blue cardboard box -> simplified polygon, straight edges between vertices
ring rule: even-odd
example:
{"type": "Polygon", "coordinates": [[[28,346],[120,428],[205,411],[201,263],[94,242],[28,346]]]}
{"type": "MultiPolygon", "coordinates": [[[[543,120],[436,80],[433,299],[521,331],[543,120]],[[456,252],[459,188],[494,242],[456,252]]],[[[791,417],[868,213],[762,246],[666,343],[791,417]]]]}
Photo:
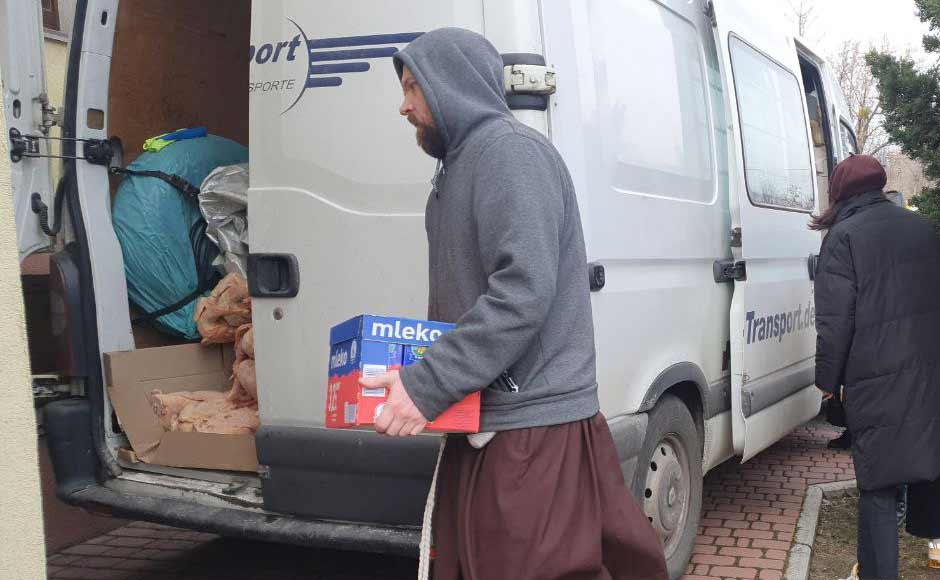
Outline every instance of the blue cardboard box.
{"type": "MultiPolygon", "coordinates": [[[[454,324],[405,318],[369,315],[361,315],[333,327],[330,334],[330,352],[325,424],[330,428],[345,428],[372,425],[380,413],[388,394],[384,388],[367,388],[359,384],[359,378],[384,374],[420,360],[437,338],[454,328],[454,324]]],[[[450,432],[477,432],[479,427],[480,394],[476,393],[452,407],[428,425],[428,430],[450,432]]]]}

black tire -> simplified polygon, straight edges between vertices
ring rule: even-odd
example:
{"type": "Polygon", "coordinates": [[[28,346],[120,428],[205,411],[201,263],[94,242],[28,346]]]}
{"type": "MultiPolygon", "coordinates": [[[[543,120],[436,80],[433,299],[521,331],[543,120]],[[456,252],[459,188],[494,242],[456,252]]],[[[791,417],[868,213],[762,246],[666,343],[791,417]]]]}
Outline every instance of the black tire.
{"type": "Polygon", "coordinates": [[[641,506],[663,542],[669,576],[673,580],[680,578],[685,572],[691,556],[701,515],[703,478],[702,473],[702,447],[694,420],[686,405],[677,396],[665,394],[649,414],[648,426],[633,481],[633,490],[641,506]]]}

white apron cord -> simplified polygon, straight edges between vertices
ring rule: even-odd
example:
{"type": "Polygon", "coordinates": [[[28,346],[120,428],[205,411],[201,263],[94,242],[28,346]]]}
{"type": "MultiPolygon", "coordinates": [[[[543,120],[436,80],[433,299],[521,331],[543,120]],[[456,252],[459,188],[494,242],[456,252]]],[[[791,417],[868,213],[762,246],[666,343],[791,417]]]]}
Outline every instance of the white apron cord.
{"type": "Polygon", "coordinates": [[[418,580],[429,580],[430,566],[430,552],[433,540],[432,527],[433,514],[436,501],[436,493],[438,474],[447,439],[446,433],[441,438],[436,464],[424,510],[419,548],[419,553],[418,580]]]}
{"type": "MultiPolygon", "coordinates": [[[[429,580],[430,566],[430,552],[433,541],[432,525],[434,509],[436,502],[437,479],[447,439],[446,434],[441,437],[441,441],[434,473],[425,506],[419,548],[418,580],[429,580]]],[[[493,432],[482,432],[468,435],[469,442],[474,448],[479,449],[483,447],[491,441],[496,434],[493,432]]]]}

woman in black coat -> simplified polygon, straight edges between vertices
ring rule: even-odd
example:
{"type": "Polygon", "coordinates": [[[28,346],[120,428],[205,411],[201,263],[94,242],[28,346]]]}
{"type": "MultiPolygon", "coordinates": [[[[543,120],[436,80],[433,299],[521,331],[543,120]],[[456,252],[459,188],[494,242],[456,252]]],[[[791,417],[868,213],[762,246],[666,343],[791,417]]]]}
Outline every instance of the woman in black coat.
{"type": "Polygon", "coordinates": [[[898,484],[909,483],[908,532],[921,537],[940,538],[940,240],[931,224],[917,214],[892,204],[882,193],[887,177],[880,163],[871,156],[852,156],[834,169],[830,187],[831,209],[813,219],[811,228],[828,231],[821,248],[815,282],[817,332],[816,383],[820,389],[844,402],[849,431],[853,437],[853,456],[860,494],[858,554],[860,578],[898,578],[898,550],[895,491],[898,484]]]}

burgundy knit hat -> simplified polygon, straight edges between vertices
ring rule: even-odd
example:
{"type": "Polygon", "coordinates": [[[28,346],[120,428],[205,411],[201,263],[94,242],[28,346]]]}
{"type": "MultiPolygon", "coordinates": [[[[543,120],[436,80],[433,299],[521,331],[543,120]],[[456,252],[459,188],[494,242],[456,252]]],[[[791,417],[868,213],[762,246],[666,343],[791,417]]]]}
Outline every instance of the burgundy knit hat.
{"type": "Polygon", "coordinates": [[[854,155],[839,163],[833,172],[829,188],[830,202],[834,204],[868,192],[882,190],[886,184],[887,180],[886,172],[878,160],[868,155],[854,155]]]}

